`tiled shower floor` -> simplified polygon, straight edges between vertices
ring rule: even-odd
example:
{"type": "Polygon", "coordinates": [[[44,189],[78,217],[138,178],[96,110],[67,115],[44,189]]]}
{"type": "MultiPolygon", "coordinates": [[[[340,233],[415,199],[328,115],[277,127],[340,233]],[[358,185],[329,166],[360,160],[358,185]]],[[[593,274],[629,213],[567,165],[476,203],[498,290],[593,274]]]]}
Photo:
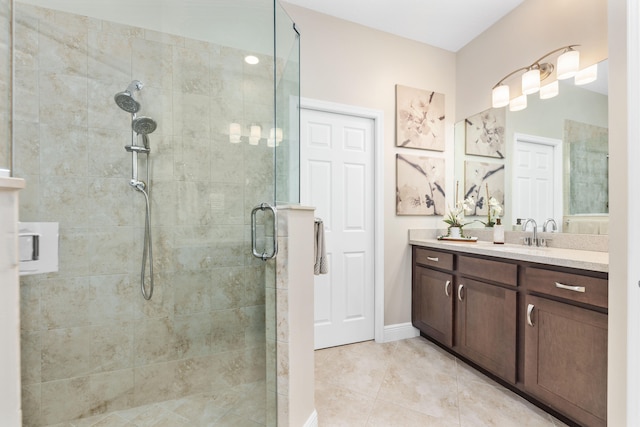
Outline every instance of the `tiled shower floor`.
{"type": "Polygon", "coordinates": [[[264,388],[264,383],[245,386],[243,390],[236,390],[223,393],[203,393],[179,399],[161,402],[130,409],[64,423],[52,425],[47,427],[180,427],[184,426],[193,427],[264,427],[266,406],[264,388]]]}

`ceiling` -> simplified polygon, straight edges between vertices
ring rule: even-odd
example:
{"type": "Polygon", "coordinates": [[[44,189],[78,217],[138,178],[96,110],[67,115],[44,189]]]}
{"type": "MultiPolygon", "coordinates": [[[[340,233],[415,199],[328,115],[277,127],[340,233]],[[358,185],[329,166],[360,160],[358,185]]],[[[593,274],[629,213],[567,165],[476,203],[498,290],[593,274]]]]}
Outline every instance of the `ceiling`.
{"type": "Polygon", "coordinates": [[[282,1],[383,31],[438,47],[449,51],[456,52],[504,16],[521,4],[525,0],[282,0],[282,1]]]}

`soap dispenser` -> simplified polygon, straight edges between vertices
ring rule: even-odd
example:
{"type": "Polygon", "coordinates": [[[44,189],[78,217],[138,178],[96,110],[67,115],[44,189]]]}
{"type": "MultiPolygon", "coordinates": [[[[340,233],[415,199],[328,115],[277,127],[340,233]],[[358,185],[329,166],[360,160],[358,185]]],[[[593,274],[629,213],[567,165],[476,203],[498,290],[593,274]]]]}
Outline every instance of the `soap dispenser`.
{"type": "Polygon", "coordinates": [[[504,244],[504,227],[501,223],[501,219],[497,217],[496,222],[496,223],[493,228],[493,243],[496,244],[504,244]]]}

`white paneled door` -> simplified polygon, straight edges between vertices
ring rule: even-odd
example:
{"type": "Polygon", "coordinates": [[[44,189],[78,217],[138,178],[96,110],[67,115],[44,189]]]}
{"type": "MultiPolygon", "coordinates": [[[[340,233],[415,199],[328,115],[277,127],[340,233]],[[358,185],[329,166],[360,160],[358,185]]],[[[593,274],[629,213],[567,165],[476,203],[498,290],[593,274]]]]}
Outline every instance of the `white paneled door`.
{"type": "Polygon", "coordinates": [[[315,340],[316,349],[374,339],[374,154],[373,119],[302,108],[301,113],[301,179],[300,188],[302,205],[316,206],[316,217],[322,219],[325,230],[325,240],[329,269],[328,274],[315,276],[314,286],[315,340]]]}
{"type": "Polygon", "coordinates": [[[562,224],[562,190],[561,163],[561,141],[535,137],[520,136],[516,137],[513,188],[512,194],[513,200],[513,210],[512,217],[525,219],[532,218],[536,221],[541,231],[544,220],[553,217],[558,225],[562,224]]]}

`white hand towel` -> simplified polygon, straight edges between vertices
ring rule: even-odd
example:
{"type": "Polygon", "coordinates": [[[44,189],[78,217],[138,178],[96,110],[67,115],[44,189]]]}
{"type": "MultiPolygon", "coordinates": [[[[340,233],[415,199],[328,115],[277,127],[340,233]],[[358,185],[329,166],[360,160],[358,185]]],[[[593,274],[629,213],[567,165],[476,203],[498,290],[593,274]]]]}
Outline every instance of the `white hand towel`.
{"type": "Polygon", "coordinates": [[[314,247],[314,275],[324,274],[328,274],[328,262],[326,252],[324,232],[324,226],[322,220],[316,218],[314,225],[314,234],[315,238],[314,247]]]}

